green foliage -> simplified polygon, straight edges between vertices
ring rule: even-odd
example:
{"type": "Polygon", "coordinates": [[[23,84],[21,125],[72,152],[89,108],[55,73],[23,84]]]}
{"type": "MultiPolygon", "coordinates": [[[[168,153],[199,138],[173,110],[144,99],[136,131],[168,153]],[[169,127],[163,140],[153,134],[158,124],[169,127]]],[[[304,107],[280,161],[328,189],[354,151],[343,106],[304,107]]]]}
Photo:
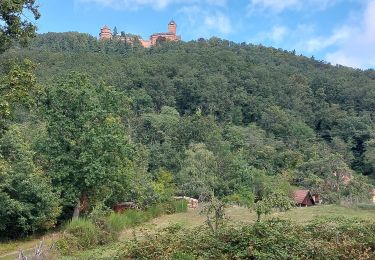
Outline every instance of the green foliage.
{"type": "Polygon", "coordinates": [[[89,248],[94,246],[98,244],[98,237],[99,231],[95,224],[90,221],[91,220],[80,218],[76,219],[74,219],[70,221],[66,227],[66,232],[77,238],[78,238],[79,244],[79,248],[89,248]]]}
{"type": "Polygon", "coordinates": [[[215,233],[226,223],[225,213],[225,209],[226,205],[225,202],[218,200],[215,196],[214,198],[213,194],[209,201],[204,207],[201,212],[201,214],[205,214],[206,216],[206,220],[205,222],[212,232],[215,233]]]}
{"type": "Polygon", "coordinates": [[[195,144],[190,146],[190,148],[186,153],[186,159],[183,165],[181,170],[178,175],[178,183],[182,188],[182,192],[187,195],[192,196],[208,195],[212,190],[214,190],[217,184],[218,168],[215,156],[211,151],[207,150],[204,144],[195,144]]]}
{"type": "Polygon", "coordinates": [[[71,255],[77,252],[77,251],[90,249],[101,245],[105,245],[118,240],[119,235],[124,229],[134,227],[146,222],[163,214],[169,214],[183,212],[187,212],[187,203],[184,201],[173,201],[166,203],[153,205],[144,211],[138,210],[128,210],[121,214],[110,212],[103,207],[103,205],[97,205],[91,213],[88,218],[76,218],[68,222],[62,235],[55,244],[62,255],[71,255]]]}
{"type": "Polygon", "coordinates": [[[254,196],[253,192],[246,190],[240,190],[239,192],[231,194],[231,195],[225,197],[224,199],[226,202],[240,206],[247,207],[249,208],[253,205],[254,201],[254,196]]]}
{"type": "Polygon", "coordinates": [[[270,214],[274,208],[275,209],[281,211],[285,211],[291,209],[293,204],[292,200],[288,197],[288,195],[282,192],[272,192],[268,194],[261,200],[257,201],[254,206],[254,209],[257,215],[257,219],[258,223],[261,219],[261,216],[270,214]]]}
{"type": "Polygon", "coordinates": [[[57,218],[61,211],[59,198],[52,190],[52,186],[49,178],[34,164],[33,159],[34,152],[31,149],[30,145],[25,139],[21,132],[20,128],[16,126],[12,126],[0,139],[0,232],[0,238],[10,237],[14,238],[38,232],[47,230],[55,226],[57,218]]]}
{"type": "Polygon", "coordinates": [[[27,45],[30,40],[30,38],[35,36],[36,27],[24,14],[30,12],[35,20],[40,19],[40,14],[38,10],[38,6],[35,0],[24,0],[18,1],[12,0],[0,1],[0,21],[2,24],[0,28],[0,53],[6,50],[11,47],[14,42],[19,43],[23,46],[27,45]]]}
{"type": "MultiPolygon", "coordinates": [[[[338,66],[334,67],[323,62],[296,55],[292,52],[248,44],[239,44],[216,38],[187,42],[166,42],[148,49],[121,41],[99,41],[91,35],[71,32],[40,34],[27,49],[11,49],[0,56],[0,93],[1,137],[16,124],[22,125],[25,134],[23,142],[28,144],[36,171],[45,179],[60,198],[63,212],[59,219],[68,219],[79,200],[85,214],[96,211],[95,204],[110,207],[119,202],[134,201],[142,208],[149,208],[156,203],[164,203],[169,212],[174,212],[176,207],[170,199],[174,195],[205,196],[213,191],[218,198],[250,207],[259,202],[260,212],[266,212],[275,205],[267,200],[273,192],[289,195],[293,186],[309,189],[319,193],[325,203],[368,203],[369,182],[375,175],[373,148],[375,111],[374,72],[357,70],[338,66]],[[35,78],[31,62],[9,65],[11,60],[23,60],[26,56],[37,65],[35,78]],[[37,109],[26,109],[33,104],[38,104],[37,109]]],[[[5,173],[11,168],[8,160],[1,154],[0,170],[5,173]]],[[[22,6],[26,2],[3,1],[0,5],[22,6]]]]}
{"type": "Polygon", "coordinates": [[[146,234],[145,239],[129,242],[118,250],[117,256],[124,258],[151,259],[159,258],[168,259],[195,259],[199,258],[208,259],[358,259],[365,258],[370,259],[374,257],[375,242],[373,234],[375,226],[373,222],[369,222],[341,219],[317,221],[305,227],[286,221],[275,219],[258,223],[252,225],[230,225],[219,230],[213,235],[210,230],[200,227],[193,229],[185,229],[179,226],[171,226],[155,234],[146,234]]]}
{"type": "Polygon", "coordinates": [[[15,113],[16,108],[29,107],[34,103],[33,96],[37,89],[36,84],[36,78],[34,74],[34,65],[30,60],[26,59],[24,61],[17,64],[13,63],[10,66],[3,77],[0,77],[0,132],[6,127],[6,119],[14,119],[15,113]]]}
{"type": "Polygon", "coordinates": [[[163,170],[159,170],[156,174],[156,179],[154,182],[153,187],[155,194],[158,198],[157,200],[160,202],[169,201],[171,200],[175,193],[176,189],[175,185],[173,182],[173,178],[172,174],[168,172],[163,170]]]}
{"type": "Polygon", "coordinates": [[[166,214],[170,214],[186,212],[188,208],[187,206],[187,202],[184,200],[171,200],[162,204],[161,204],[166,214]]]}
{"type": "Polygon", "coordinates": [[[54,186],[61,194],[66,209],[76,204],[77,200],[84,195],[102,201],[114,198],[129,196],[127,187],[130,183],[131,175],[135,175],[132,166],[133,147],[129,142],[125,127],[122,123],[122,116],[126,116],[127,106],[127,101],[121,94],[116,92],[111,87],[95,86],[90,84],[84,76],[75,74],[65,80],[61,81],[59,85],[47,89],[45,101],[44,100],[47,126],[47,135],[40,147],[41,154],[46,162],[47,173],[52,179],[54,186]]]}

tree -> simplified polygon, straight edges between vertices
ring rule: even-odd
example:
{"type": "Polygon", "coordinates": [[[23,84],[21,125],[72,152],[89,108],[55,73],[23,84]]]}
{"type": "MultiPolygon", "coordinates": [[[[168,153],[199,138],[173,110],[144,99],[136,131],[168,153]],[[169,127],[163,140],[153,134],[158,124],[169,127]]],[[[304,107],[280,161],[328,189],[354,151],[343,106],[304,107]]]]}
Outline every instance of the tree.
{"type": "Polygon", "coordinates": [[[292,208],[293,203],[287,194],[283,192],[277,191],[275,191],[270,193],[261,200],[255,203],[255,204],[254,208],[257,215],[257,222],[261,221],[261,216],[270,214],[274,209],[281,211],[286,211],[292,208]]]}
{"type": "Polygon", "coordinates": [[[116,25],[113,30],[113,35],[115,38],[118,34],[118,31],[116,25]]]}
{"type": "Polygon", "coordinates": [[[36,91],[36,78],[34,74],[34,66],[31,61],[26,59],[22,63],[16,64],[11,64],[9,70],[6,75],[0,78],[0,131],[4,130],[6,121],[12,118],[17,107],[26,106],[30,106],[33,102],[32,93],[36,91]]]}
{"type": "Polygon", "coordinates": [[[81,204],[86,204],[94,198],[100,202],[106,201],[115,194],[122,193],[124,199],[129,187],[131,177],[134,173],[132,159],[134,148],[128,139],[128,135],[122,120],[129,108],[128,100],[121,94],[112,88],[99,85],[92,85],[85,76],[78,74],[72,74],[69,78],[62,80],[59,84],[48,89],[44,102],[47,125],[47,130],[45,141],[39,145],[47,172],[52,179],[55,189],[61,193],[65,213],[71,212],[74,206],[77,216],[83,208],[81,204]]]}
{"type": "Polygon", "coordinates": [[[216,158],[212,152],[208,150],[204,144],[192,144],[186,152],[186,158],[183,163],[181,171],[178,174],[177,181],[183,193],[188,195],[197,197],[203,195],[207,195],[211,193],[215,188],[217,184],[218,177],[217,170],[218,172],[216,158]]]}
{"type": "Polygon", "coordinates": [[[375,139],[373,138],[366,142],[365,143],[364,162],[366,167],[366,171],[370,174],[374,176],[375,176],[375,139]]]}
{"type": "Polygon", "coordinates": [[[225,216],[225,212],[226,204],[223,202],[219,200],[212,194],[208,202],[204,207],[201,212],[201,214],[205,214],[206,216],[206,223],[212,232],[212,233],[216,233],[225,223],[226,219],[225,216]]]}
{"type": "Polygon", "coordinates": [[[35,36],[36,26],[29,19],[27,14],[30,13],[32,14],[34,19],[36,20],[40,18],[40,14],[38,10],[39,6],[36,4],[36,0],[7,0],[5,1],[0,1],[0,25],[2,21],[4,23],[0,27],[0,53],[10,48],[14,43],[18,43],[22,46],[26,46],[29,42],[31,38],[35,36]]]}
{"type": "Polygon", "coordinates": [[[326,203],[338,203],[345,194],[353,175],[353,171],[349,167],[344,160],[342,155],[338,154],[331,154],[326,152],[322,154],[317,158],[312,158],[298,167],[299,173],[303,177],[299,177],[304,180],[300,184],[304,186],[317,191],[326,203]]]}
{"type": "Polygon", "coordinates": [[[176,190],[175,184],[173,182],[173,178],[172,174],[162,169],[159,169],[156,173],[155,181],[153,183],[153,188],[157,197],[157,201],[163,202],[172,200],[176,190]]]}
{"type": "Polygon", "coordinates": [[[159,45],[167,41],[167,39],[163,36],[159,36],[156,40],[156,44],[159,45]]]}
{"type": "Polygon", "coordinates": [[[30,234],[39,231],[44,231],[55,226],[57,218],[61,211],[59,204],[60,202],[58,196],[53,192],[50,179],[34,164],[33,159],[34,153],[21,132],[20,126],[12,126],[0,140],[0,234],[0,238],[9,237],[13,238],[30,234]]]}

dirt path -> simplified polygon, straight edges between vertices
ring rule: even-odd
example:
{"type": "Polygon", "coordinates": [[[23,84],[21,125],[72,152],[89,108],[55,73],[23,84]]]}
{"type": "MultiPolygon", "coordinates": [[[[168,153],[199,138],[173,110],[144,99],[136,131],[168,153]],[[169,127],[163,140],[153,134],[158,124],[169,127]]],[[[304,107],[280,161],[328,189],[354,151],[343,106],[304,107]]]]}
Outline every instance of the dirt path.
{"type": "Polygon", "coordinates": [[[32,253],[39,244],[41,240],[42,242],[43,240],[44,245],[51,245],[53,241],[57,240],[58,233],[54,233],[52,234],[48,234],[44,236],[30,240],[22,241],[18,241],[2,244],[0,244],[0,259],[3,260],[13,260],[17,257],[19,253],[19,249],[22,249],[26,255],[32,253]]]}

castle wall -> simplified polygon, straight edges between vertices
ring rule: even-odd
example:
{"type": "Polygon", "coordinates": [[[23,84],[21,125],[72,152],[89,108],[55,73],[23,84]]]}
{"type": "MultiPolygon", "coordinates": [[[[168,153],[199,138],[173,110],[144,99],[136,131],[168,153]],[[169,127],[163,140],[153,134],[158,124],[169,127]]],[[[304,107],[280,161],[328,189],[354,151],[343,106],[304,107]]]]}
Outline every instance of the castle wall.
{"type": "MultiPolygon", "coordinates": [[[[151,35],[149,40],[144,40],[140,38],[139,40],[143,47],[148,48],[152,46],[156,45],[157,41],[159,37],[165,38],[166,41],[177,41],[181,40],[181,37],[176,35],[176,30],[177,26],[175,22],[171,21],[168,25],[168,32],[164,33],[159,33],[151,35]]],[[[99,35],[100,40],[109,40],[113,38],[112,32],[111,31],[109,27],[105,26],[101,29],[101,31],[99,35]]],[[[127,42],[131,41],[131,39],[126,39],[127,42]]],[[[120,40],[124,40],[122,39],[120,38],[120,40]]]]}

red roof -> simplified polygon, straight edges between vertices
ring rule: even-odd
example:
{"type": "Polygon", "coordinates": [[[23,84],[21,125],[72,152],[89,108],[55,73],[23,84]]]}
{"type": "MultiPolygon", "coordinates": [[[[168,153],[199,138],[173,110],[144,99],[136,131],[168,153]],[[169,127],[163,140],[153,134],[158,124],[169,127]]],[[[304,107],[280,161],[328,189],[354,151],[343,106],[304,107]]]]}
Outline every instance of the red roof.
{"type": "Polygon", "coordinates": [[[302,204],[304,200],[309,193],[309,190],[298,190],[294,192],[293,193],[293,198],[296,203],[301,204],[302,204]]]}

